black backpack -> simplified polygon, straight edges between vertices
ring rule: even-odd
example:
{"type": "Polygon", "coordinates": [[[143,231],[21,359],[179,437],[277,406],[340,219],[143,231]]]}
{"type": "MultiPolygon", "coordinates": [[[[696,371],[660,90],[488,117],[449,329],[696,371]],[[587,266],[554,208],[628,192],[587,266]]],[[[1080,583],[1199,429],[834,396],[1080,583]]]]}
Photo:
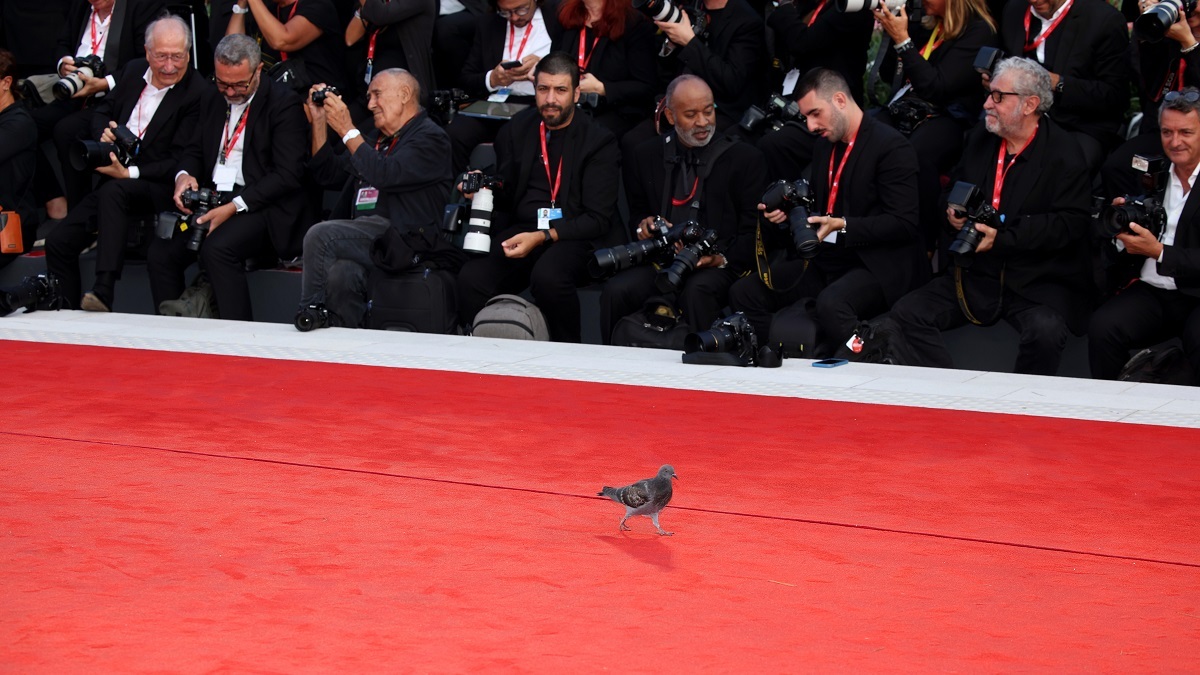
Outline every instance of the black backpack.
{"type": "Polygon", "coordinates": [[[372,270],[369,281],[369,297],[367,313],[364,321],[366,328],[412,332],[449,334],[457,330],[457,301],[455,276],[446,270],[425,267],[398,274],[389,274],[379,269],[372,270]]]}
{"type": "Polygon", "coordinates": [[[683,321],[679,313],[668,299],[656,295],[645,302],[642,309],[618,320],[614,327],[611,340],[611,345],[634,347],[666,349],[684,352],[684,341],[690,330],[688,324],[683,321]]]}

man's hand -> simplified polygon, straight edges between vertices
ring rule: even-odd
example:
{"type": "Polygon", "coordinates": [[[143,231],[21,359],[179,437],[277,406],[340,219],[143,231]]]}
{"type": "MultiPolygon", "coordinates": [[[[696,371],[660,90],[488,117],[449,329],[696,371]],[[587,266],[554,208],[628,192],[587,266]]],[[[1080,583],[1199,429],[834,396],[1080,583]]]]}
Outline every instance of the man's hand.
{"type": "Polygon", "coordinates": [[[983,237],[976,249],[975,253],[985,253],[993,248],[998,230],[982,223],[975,223],[974,227],[983,237]]]}
{"type": "Polygon", "coordinates": [[[685,10],[683,13],[684,19],[677,23],[671,23],[656,21],[654,23],[671,42],[681,47],[685,47],[696,37],[692,27],[692,18],[685,10]]]}
{"type": "Polygon", "coordinates": [[[64,77],[77,70],[77,68],[74,64],[74,57],[70,56],[63,57],[58,73],[60,78],[64,77]]]}
{"type": "Polygon", "coordinates": [[[893,14],[889,8],[885,5],[873,10],[873,14],[880,25],[888,34],[891,38],[895,46],[910,38],[908,30],[908,16],[905,7],[901,7],[899,15],[893,14]]]}
{"type": "Polygon", "coordinates": [[[74,94],[71,98],[76,99],[86,98],[94,95],[98,93],[108,91],[108,81],[103,77],[88,77],[80,72],[79,76],[83,84],[79,91],[74,94]]]}
{"type": "Polygon", "coordinates": [[[324,111],[328,126],[340,137],[344,136],[350,129],[355,128],[348,109],[340,96],[331,93],[327,93],[324,103],[324,111]]]}
{"type": "Polygon", "coordinates": [[[531,232],[525,232],[519,233],[501,243],[501,245],[506,257],[515,259],[524,258],[545,242],[545,237],[543,229],[531,232]]]}
{"type": "Polygon", "coordinates": [[[130,174],[127,168],[120,163],[115,153],[110,152],[109,155],[111,161],[109,165],[94,168],[96,172],[109,177],[117,179],[129,178],[130,174]]]}
{"type": "Polygon", "coordinates": [[[965,215],[960,217],[953,208],[947,207],[946,213],[948,221],[956,231],[961,230],[967,221],[965,215]]]}
{"type": "Polygon", "coordinates": [[[606,93],[604,84],[600,81],[591,73],[584,73],[580,79],[579,90],[583,93],[594,93],[604,97],[606,93]]]}
{"type": "Polygon", "coordinates": [[[703,256],[697,261],[696,268],[698,269],[711,267],[716,268],[728,262],[723,254],[718,253],[716,254],[703,256]]]}
{"type": "MultiPolygon", "coordinates": [[[[475,193],[467,193],[463,191],[464,183],[461,181],[454,186],[456,190],[463,194],[463,196],[469,200],[472,199],[475,193]]],[[[466,173],[475,174],[480,174],[483,172],[479,170],[473,170],[466,173]]]]}
{"type": "Polygon", "coordinates": [[[1136,223],[1130,223],[1130,233],[1122,232],[1117,234],[1115,238],[1122,242],[1128,252],[1135,255],[1139,255],[1157,260],[1164,248],[1163,244],[1147,229],[1136,223]]]}
{"type": "Polygon", "coordinates": [[[114,121],[110,121],[107,127],[102,132],[100,139],[101,142],[108,143],[115,143],[115,136],[112,130],[117,127],[117,123],[114,121]]]}
{"type": "MultiPolygon", "coordinates": [[[[327,86],[323,84],[315,84],[310,88],[309,93],[304,102],[305,109],[310,122],[315,126],[321,126],[326,124],[327,115],[325,107],[315,104],[312,100],[312,94],[323,89],[327,86]]],[[[327,97],[326,102],[329,102],[327,97]]]]}
{"type": "Polygon", "coordinates": [[[197,180],[193,177],[185,173],[178,176],[175,182],[175,188],[173,196],[173,200],[177,208],[184,214],[191,214],[192,212],[184,206],[181,200],[182,193],[186,190],[197,190],[199,187],[197,180]]]}
{"type": "MultiPolygon", "coordinates": [[[[637,228],[636,236],[638,240],[644,240],[649,239],[652,235],[651,230],[654,224],[655,217],[646,217],[639,222],[637,228]]],[[[671,223],[667,222],[668,228],[671,228],[671,223]]]]}
{"type": "MultiPolygon", "coordinates": [[[[1196,43],[1196,40],[1188,23],[1187,18],[1187,13],[1180,12],[1178,18],[1167,30],[1165,34],[1166,38],[1176,41],[1182,48],[1186,48],[1196,43]]],[[[1151,7],[1157,4],[1157,0],[1144,0],[1140,4],[1142,14],[1151,7]]]]}
{"type": "Polygon", "coordinates": [[[810,216],[807,221],[817,232],[818,239],[824,241],[828,235],[834,232],[839,231],[845,228],[845,219],[840,217],[822,216],[810,216]]]}
{"type": "Polygon", "coordinates": [[[209,235],[216,231],[218,227],[231,217],[236,214],[236,205],[231,202],[213,209],[197,219],[197,223],[205,223],[209,224],[209,235]]]}
{"type": "Polygon", "coordinates": [[[779,225],[787,221],[787,213],[781,210],[772,210],[768,211],[765,205],[760,202],[757,206],[758,209],[763,212],[763,218],[774,224],[779,225]]]}

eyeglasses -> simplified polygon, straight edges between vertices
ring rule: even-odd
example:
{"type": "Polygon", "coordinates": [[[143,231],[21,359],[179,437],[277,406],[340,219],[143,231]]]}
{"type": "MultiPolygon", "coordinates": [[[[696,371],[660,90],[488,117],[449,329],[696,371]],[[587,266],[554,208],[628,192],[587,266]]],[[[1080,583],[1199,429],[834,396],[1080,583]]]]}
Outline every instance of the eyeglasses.
{"type": "Polygon", "coordinates": [[[221,91],[232,90],[236,92],[247,92],[250,88],[253,82],[253,78],[244,82],[228,83],[214,77],[214,81],[217,87],[221,91]]]}
{"type": "Polygon", "coordinates": [[[1173,103],[1181,99],[1185,104],[1195,104],[1200,101],[1200,91],[1193,90],[1191,91],[1169,91],[1163,98],[1163,102],[1168,103],[1173,103]]]}
{"type": "Polygon", "coordinates": [[[996,90],[992,90],[988,93],[995,104],[1001,104],[1003,100],[1004,96],[1022,96],[1022,94],[1015,92],[1009,92],[996,90]]]}
{"type": "Polygon", "coordinates": [[[530,14],[535,9],[536,3],[531,3],[523,7],[513,10],[497,10],[498,15],[503,18],[508,19],[515,15],[518,17],[524,17],[530,14]]]}
{"type": "Polygon", "coordinates": [[[177,65],[184,63],[188,58],[188,54],[184,53],[166,53],[152,52],[147,54],[151,61],[152,60],[159,63],[169,61],[177,65]]]}

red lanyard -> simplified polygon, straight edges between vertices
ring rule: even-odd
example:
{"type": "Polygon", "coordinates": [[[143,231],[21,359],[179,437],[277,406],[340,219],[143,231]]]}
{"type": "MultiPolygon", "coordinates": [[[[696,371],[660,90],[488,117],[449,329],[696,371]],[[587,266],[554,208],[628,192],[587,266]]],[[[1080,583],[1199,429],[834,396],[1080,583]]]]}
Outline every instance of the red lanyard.
{"type": "MultiPolygon", "coordinates": [[[[392,150],[398,141],[399,135],[393,137],[387,149],[384,153],[384,156],[389,155],[392,150]]],[[[382,143],[385,139],[382,135],[376,141],[375,146],[375,150],[379,152],[382,143]]]]}
{"type": "Polygon", "coordinates": [[[376,44],[377,38],[382,29],[376,29],[371,34],[369,39],[366,64],[365,81],[369,86],[373,73],[373,59],[376,49],[376,44]]]}
{"type": "Polygon", "coordinates": [[[1156,103],[1161,101],[1168,91],[1183,89],[1184,74],[1186,70],[1186,61],[1182,56],[1178,63],[1178,68],[1169,70],[1165,78],[1163,83],[1154,99],[1156,103]]]}
{"type": "Polygon", "coordinates": [[[241,114],[236,129],[231,137],[227,137],[232,106],[227,111],[225,126],[223,132],[224,145],[218,162],[223,165],[235,146],[238,139],[245,128],[249,106],[248,104],[241,114]]]}
{"type": "Polygon", "coordinates": [[[684,199],[678,199],[672,198],[671,201],[673,206],[677,207],[682,206],[690,202],[695,195],[698,185],[699,178],[697,175],[694,180],[690,193],[684,199]]]}
{"type": "Polygon", "coordinates": [[[540,123],[540,131],[542,158],[550,190],[551,202],[551,208],[555,207],[557,193],[561,185],[561,176],[563,159],[560,157],[558,164],[556,177],[551,180],[551,174],[549,157],[547,145],[546,130],[544,121],[540,123]]]}
{"type": "Polygon", "coordinates": [[[811,15],[807,23],[807,27],[812,27],[816,21],[818,17],[828,4],[828,0],[821,0],[820,4],[816,8],[811,15]]]}
{"type": "Polygon", "coordinates": [[[839,190],[840,178],[856,141],[858,130],[856,130],[854,135],[848,144],[847,148],[838,166],[836,176],[833,169],[834,159],[834,153],[831,151],[828,173],[829,195],[826,212],[827,215],[832,215],[834,207],[839,190]]]}
{"type": "Polygon", "coordinates": [[[582,26],[580,29],[578,65],[581,74],[587,71],[587,68],[593,55],[600,38],[598,35],[593,39],[591,47],[585,59],[586,26],[582,26]]]}
{"type": "Polygon", "coordinates": [[[1052,21],[1043,31],[1030,42],[1029,34],[1032,16],[1034,11],[1031,7],[1024,17],[1025,43],[1024,52],[1027,53],[1035,52],[1048,38],[1056,29],[1069,12],[1072,4],[1074,0],[1067,0],[1066,4],[1061,10],[1057,18],[1052,21]]]}
{"type": "MultiPolygon", "coordinates": [[[[281,19],[281,23],[285,24],[289,22],[295,14],[300,0],[296,0],[291,9],[286,20],[281,19]]],[[[281,60],[285,62],[288,58],[288,53],[284,51],[280,51],[281,60]]],[[[277,16],[278,19],[278,13],[277,16]]]]}
{"type": "Polygon", "coordinates": [[[992,208],[999,211],[1001,195],[1005,178],[1008,171],[1022,152],[1027,148],[1036,136],[1037,130],[1032,134],[1023,147],[1014,154],[1006,164],[1004,160],[1006,153],[1007,145],[1007,141],[1003,139],[999,146],[994,183],[992,201],[992,208]]]}
{"type": "Polygon", "coordinates": [[[140,138],[144,138],[147,126],[143,120],[142,106],[145,93],[145,88],[139,96],[137,107],[137,117],[140,128],[140,130],[137,135],[140,138]]]}
{"type": "MultiPolygon", "coordinates": [[[[97,34],[97,15],[94,9],[92,12],[90,27],[91,55],[100,55],[99,52],[100,43],[102,42],[107,31],[97,34]]],[[[110,15],[110,22],[111,20],[111,13],[110,15]]]]}
{"type": "Polygon", "coordinates": [[[533,25],[532,21],[525,27],[525,33],[520,46],[515,55],[512,55],[512,47],[515,43],[515,27],[510,22],[510,37],[509,44],[506,50],[511,60],[521,60],[521,56],[526,45],[532,33],[533,25]]]}

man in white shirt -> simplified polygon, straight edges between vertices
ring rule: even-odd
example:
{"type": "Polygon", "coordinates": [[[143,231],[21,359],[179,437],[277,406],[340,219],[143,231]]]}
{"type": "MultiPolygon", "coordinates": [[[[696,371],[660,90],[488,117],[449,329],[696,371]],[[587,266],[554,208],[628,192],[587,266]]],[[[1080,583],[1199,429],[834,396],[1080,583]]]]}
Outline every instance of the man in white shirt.
{"type": "Polygon", "coordinates": [[[1164,152],[1171,163],[1163,203],[1166,213],[1166,222],[1159,236],[1135,221],[1116,236],[1115,243],[1121,248],[1135,278],[1093,314],[1088,332],[1091,373],[1094,378],[1116,379],[1129,358],[1129,350],[1148,347],[1176,337],[1181,338],[1184,352],[1192,368],[1191,379],[1200,373],[1200,198],[1193,189],[1200,166],[1200,91],[1193,87],[1166,94],[1159,111],[1160,133],[1164,152]]]}

